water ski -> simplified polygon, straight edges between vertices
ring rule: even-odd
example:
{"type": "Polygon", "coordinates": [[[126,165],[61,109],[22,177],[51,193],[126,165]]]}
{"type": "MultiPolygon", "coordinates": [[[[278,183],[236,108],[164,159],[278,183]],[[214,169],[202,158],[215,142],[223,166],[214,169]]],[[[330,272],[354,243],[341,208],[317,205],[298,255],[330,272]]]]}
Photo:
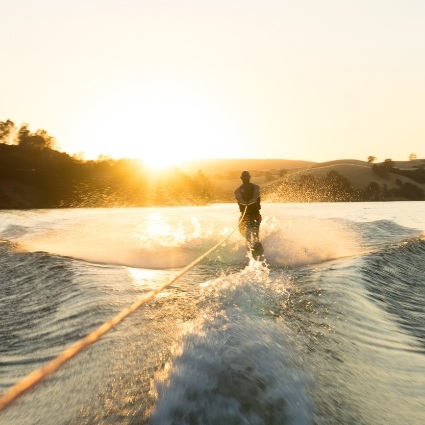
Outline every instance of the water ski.
{"type": "Polygon", "coordinates": [[[251,253],[254,260],[259,261],[263,261],[264,259],[264,249],[261,243],[262,242],[255,242],[251,249],[251,253]]]}

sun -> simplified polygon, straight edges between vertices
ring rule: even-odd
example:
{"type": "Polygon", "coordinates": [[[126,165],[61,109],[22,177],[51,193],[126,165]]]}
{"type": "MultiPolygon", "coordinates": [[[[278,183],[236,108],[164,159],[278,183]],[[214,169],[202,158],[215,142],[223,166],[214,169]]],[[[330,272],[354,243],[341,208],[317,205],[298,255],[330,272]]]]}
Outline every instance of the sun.
{"type": "Polygon", "coordinates": [[[85,140],[84,157],[96,159],[100,154],[117,159],[128,158],[139,159],[148,167],[157,170],[180,164],[186,160],[229,157],[240,152],[240,133],[231,119],[225,105],[221,104],[215,99],[200,93],[196,93],[186,87],[161,85],[153,88],[117,92],[102,96],[83,118],[78,137],[85,140]]]}
{"type": "Polygon", "coordinates": [[[142,164],[146,167],[153,171],[160,171],[164,170],[173,166],[180,166],[185,159],[171,154],[164,154],[164,152],[156,152],[152,151],[150,155],[144,154],[139,158],[142,164]]]}

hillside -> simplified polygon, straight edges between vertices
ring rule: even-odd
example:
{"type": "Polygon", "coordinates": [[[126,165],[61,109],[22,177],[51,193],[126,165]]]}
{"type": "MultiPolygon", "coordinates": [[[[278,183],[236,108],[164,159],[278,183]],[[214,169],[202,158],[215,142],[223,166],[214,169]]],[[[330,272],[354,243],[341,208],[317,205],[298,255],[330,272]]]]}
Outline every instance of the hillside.
{"type": "Polygon", "coordinates": [[[194,160],[185,162],[179,165],[179,168],[186,173],[193,173],[200,170],[209,177],[213,176],[218,177],[232,176],[239,179],[239,175],[242,170],[249,170],[253,176],[260,175],[265,171],[273,170],[277,172],[283,169],[288,170],[292,170],[311,167],[317,163],[314,162],[298,160],[274,159],[207,159],[203,160],[194,160]]]}
{"type": "Polygon", "coordinates": [[[272,181],[266,182],[262,185],[265,200],[279,200],[279,196],[277,196],[282,188],[292,184],[303,179],[322,181],[331,173],[336,173],[344,178],[354,190],[365,191],[371,184],[376,192],[377,198],[382,198],[379,200],[409,200],[410,195],[414,200],[422,190],[425,194],[425,183],[416,181],[414,179],[397,173],[418,171],[425,166],[425,160],[403,161],[395,161],[393,169],[384,175],[379,175],[374,169],[374,165],[364,161],[350,159],[346,159],[314,164],[313,166],[300,170],[296,170],[272,181]]]}

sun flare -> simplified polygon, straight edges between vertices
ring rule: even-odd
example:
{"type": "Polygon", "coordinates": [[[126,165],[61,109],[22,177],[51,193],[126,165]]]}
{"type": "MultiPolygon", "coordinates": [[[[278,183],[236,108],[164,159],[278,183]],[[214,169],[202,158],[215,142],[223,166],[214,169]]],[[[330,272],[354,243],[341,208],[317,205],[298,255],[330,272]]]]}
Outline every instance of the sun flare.
{"type": "Polygon", "coordinates": [[[167,156],[160,154],[144,155],[141,161],[144,166],[154,171],[161,171],[170,167],[175,166],[179,166],[184,159],[179,160],[175,157],[171,156],[167,156]]]}
{"type": "Polygon", "coordinates": [[[85,117],[85,127],[80,129],[79,137],[86,141],[84,157],[94,159],[101,155],[109,156],[115,159],[128,158],[139,158],[146,166],[156,170],[179,164],[187,160],[230,156],[240,149],[237,145],[238,134],[234,121],[230,120],[225,106],[218,103],[216,99],[194,94],[193,90],[160,87],[155,90],[143,90],[111,94],[98,100],[85,117]]]}

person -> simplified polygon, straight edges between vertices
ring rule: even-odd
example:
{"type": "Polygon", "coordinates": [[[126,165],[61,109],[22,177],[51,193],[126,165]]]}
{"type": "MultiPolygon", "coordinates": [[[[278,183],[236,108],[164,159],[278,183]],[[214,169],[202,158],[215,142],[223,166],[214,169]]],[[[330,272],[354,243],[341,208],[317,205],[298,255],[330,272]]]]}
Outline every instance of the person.
{"type": "Polygon", "coordinates": [[[240,217],[239,230],[241,234],[246,240],[248,248],[252,250],[258,247],[257,250],[261,245],[259,242],[259,230],[262,219],[260,212],[261,207],[260,194],[260,187],[257,185],[250,182],[251,176],[248,171],[243,171],[241,174],[242,185],[237,188],[234,192],[235,197],[237,201],[241,215],[240,217]]]}

